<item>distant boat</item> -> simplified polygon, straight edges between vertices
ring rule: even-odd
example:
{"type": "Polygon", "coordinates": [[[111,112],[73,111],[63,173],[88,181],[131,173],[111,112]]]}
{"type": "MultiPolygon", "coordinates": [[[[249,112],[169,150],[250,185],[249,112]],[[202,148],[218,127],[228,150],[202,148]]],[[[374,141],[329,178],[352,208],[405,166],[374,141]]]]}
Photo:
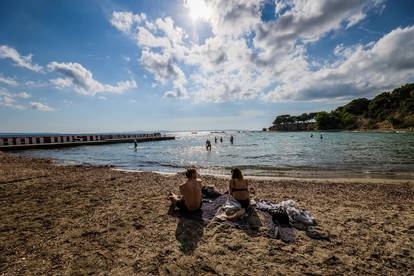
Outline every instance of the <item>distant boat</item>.
{"type": "Polygon", "coordinates": [[[215,133],[218,134],[216,133],[221,134],[226,133],[223,131],[212,131],[209,133],[213,133],[211,134],[215,133]]]}
{"type": "Polygon", "coordinates": [[[193,132],[190,134],[198,134],[198,132],[193,132]]]}

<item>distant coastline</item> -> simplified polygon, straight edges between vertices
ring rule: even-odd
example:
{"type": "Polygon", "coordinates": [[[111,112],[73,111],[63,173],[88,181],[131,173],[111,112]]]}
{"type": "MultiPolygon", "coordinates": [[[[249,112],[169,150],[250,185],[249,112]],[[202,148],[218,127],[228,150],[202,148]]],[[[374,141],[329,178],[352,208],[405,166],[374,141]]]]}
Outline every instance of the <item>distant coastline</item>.
{"type": "Polygon", "coordinates": [[[391,92],[384,92],[379,94],[371,100],[364,98],[355,99],[343,106],[341,106],[330,112],[322,111],[319,112],[305,113],[296,116],[288,114],[278,115],[271,126],[262,130],[277,131],[363,131],[384,132],[414,132],[414,83],[407,84],[395,89],[391,92]]]}
{"type": "Polygon", "coordinates": [[[267,129],[263,129],[263,131],[276,132],[353,132],[357,133],[360,132],[367,133],[371,132],[374,133],[414,133],[414,128],[396,129],[357,129],[347,130],[341,129],[321,130],[317,129],[309,130],[275,130],[269,129],[265,128],[267,129]]]}

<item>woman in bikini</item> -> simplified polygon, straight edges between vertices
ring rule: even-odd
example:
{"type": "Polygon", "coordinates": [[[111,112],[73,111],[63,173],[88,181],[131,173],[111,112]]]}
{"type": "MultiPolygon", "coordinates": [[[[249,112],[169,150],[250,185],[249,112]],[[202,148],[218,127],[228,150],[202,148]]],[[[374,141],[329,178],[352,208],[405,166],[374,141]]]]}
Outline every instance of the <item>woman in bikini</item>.
{"type": "Polygon", "coordinates": [[[250,195],[248,187],[248,181],[243,178],[243,175],[240,169],[236,168],[235,167],[232,171],[232,177],[229,184],[229,189],[230,195],[231,195],[241,204],[242,208],[248,208],[250,203],[250,195]]]}

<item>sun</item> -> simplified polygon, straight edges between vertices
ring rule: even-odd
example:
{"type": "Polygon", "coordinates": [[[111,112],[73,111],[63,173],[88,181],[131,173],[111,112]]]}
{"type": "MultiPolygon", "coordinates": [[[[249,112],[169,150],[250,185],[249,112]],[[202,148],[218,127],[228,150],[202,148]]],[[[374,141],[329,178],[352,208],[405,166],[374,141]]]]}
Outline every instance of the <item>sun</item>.
{"type": "Polygon", "coordinates": [[[186,0],[183,5],[189,9],[189,15],[194,21],[201,20],[205,20],[209,18],[210,14],[210,10],[208,6],[206,4],[204,0],[186,0]]]}

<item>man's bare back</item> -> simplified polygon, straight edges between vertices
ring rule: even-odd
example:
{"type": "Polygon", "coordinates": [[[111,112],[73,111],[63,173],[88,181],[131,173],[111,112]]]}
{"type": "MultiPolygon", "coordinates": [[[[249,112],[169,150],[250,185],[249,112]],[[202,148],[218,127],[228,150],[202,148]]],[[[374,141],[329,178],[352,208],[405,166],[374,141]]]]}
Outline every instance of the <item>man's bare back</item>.
{"type": "Polygon", "coordinates": [[[202,200],[202,185],[201,180],[197,179],[188,179],[184,184],[180,185],[179,189],[183,199],[186,206],[189,210],[196,210],[200,208],[202,200]]]}
{"type": "Polygon", "coordinates": [[[176,208],[177,207],[180,209],[192,211],[198,210],[201,206],[202,200],[202,184],[200,179],[197,179],[197,174],[196,169],[192,168],[187,170],[186,175],[188,179],[186,182],[179,187],[181,195],[181,198],[173,193],[170,193],[168,198],[176,208]]]}

